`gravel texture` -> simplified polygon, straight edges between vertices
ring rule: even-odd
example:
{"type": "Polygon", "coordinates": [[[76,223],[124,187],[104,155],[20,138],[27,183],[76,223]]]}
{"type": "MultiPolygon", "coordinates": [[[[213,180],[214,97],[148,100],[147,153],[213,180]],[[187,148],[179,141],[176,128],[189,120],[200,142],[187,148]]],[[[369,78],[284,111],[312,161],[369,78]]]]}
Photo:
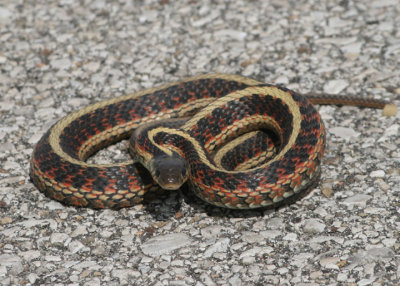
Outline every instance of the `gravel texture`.
{"type": "MultiPolygon", "coordinates": [[[[28,176],[29,159],[35,144],[46,130],[61,117],[88,104],[192,75],[216,72],[240,74],[271,83],[280,83],[300,92],[315,91],[356,94],[388,99],[400,106],[400,7],[397,0],[325,0],[216,1],[204,0],[171,1],[166,0],[148,1],[65,0],[55,1],[0,0],[0,285],[7,285],[337,285],[399,285],[400,281],[400,122],[399,117],[382,117],[381,111],[351,107],[324,106],[319,108],[328,130],[327,151],[323,161],[323,173],[319,187],[303,200],[278,210],[237,212],[215,208],[199,201],[187,191],[172,193],[151,203],[117,211],[68,208],[45,197],[31,183],[28,176]]],[[[93,160],[98,162],[122,160],[127,154],[125,143],[121,143],[98,153],[93,160]]]]}

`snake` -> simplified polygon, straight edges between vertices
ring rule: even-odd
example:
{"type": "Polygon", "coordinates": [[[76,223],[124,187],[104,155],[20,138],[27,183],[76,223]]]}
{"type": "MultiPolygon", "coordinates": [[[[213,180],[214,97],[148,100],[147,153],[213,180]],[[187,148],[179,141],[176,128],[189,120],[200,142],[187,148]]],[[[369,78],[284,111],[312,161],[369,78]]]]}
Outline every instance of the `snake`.
{"type": "Polygon", "coordinates": [[[186,185],[200,199],[215,206],[234,209],[273,208],[296,201],[306,195],[318,184],[321,172],[321,162],[325,149],[326,133],[323,121],[313,104],[355,105],[360,107],[385,108],[391,104],[381,100],[359,97],[312,94],[305,96],[279,85],[267,84],[244,76],[225,74],[207,74],[188,78],[175,82],[95,103],[67,115],[58,121],[43,135],[34,148],[30,163],[30,177],[36,187],[48,197],[68,205],[80,207],[120,209],[142,203],[147,198],[169,190],[176,190],[186,185]],[[106,164],[89,163],[87,159],[99,150],[124,139],[129,139],[129,152],[132,158],[122,162],[106,164]]]}

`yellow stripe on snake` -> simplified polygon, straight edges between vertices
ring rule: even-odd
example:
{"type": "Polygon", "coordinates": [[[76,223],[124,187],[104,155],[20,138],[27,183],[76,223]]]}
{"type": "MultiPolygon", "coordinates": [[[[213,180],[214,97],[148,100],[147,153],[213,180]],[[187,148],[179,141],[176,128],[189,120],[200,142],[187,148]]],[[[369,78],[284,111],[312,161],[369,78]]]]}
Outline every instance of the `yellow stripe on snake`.
{"type": "Polygon", "coordinates": [[[321,170],[320,166],[325,144],[325,129],[319,114],[312,104],[342,104],[378,108],[396,108],[380,100],[324,95],[306,97],[283,87],[266,84],[247,78],[234,75],[215,74],[195,77],[94,104],[70,114],[53,125],[38,142],[34,150],[31,161],[30,176],[37,187],[49,197],[70,205],[97,208],[121,208],[142,202],[145,197],[160,188],[167,190],[180,188],[186,181],[199,198],[216,206],[240,209],[267,207],[276,207],[284,203],[290,203],[303,196],[317,184],[321,170]],[[87,158],[99,149],[129,137],[132,160],[121,163],[103,165],[86,163],[87,158]]]}

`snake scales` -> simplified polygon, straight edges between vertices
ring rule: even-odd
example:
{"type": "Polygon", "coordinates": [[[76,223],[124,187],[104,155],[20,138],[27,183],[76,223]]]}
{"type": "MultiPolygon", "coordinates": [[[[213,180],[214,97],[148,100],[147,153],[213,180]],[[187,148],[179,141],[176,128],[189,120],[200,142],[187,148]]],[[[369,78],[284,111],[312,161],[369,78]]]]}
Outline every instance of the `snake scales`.
{"type": "Polygon", "coordinates": [[[387,103],[378,100],[335,96],[311,96],[307,98],[286,88],[265,84],[242,76],[217,74],[199,76],[132,94],[96,103],[66,116],[53,125],[38,142],[31,158],[30,175],[35,185],[47,196],[69,205],[97,208],[121,208],[142,202],[145,197],[162,186],[166,189],[177,189],[187,180],[198,197],[217,206],[242,209],[264,207],[275,207],[283,203],[291,202],[303,196],[318,182],[325,143],[325,129],[319,114],[312,104],[340,104],[379,108],[383,108],[387,103]],[[106,165],[88,164],[85,159],[100,149],[130,136],[136,130],[130,141],[130,150],[135,160],[106,165]]]}

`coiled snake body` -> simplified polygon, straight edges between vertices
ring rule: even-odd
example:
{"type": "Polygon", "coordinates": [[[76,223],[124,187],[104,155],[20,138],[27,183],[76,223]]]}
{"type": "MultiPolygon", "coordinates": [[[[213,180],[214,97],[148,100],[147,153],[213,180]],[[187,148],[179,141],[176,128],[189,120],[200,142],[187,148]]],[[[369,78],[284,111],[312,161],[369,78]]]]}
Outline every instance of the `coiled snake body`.
{"type": "Polygon", "coordinates": [[[311,103],[341,103],[382,108],[385,104],[380,101],[364,101],[357,97],[354,101],[341,101],[336,97],[312,97],[308,99],[297,93],[281,87],[264,84],[248,78],[232,75],[205,75],[97,103],[66,116],[50,128],[36,145],[31,159],[30,176],[37,187],[49,197],[70,205],[97,208],[121,208],[142,202],[145,196],[161,186],[165,189],[178,189],[187,178],[191,187],[198,197],[214,205],[230,208],[274,207],[304,196],[318,181],[325,142],[325,129],[319,114],[311,103]],[[107,165],[89,164],[85,160],[99,149],[130,136],[135,129],[129,149],[136,160],[107,165]]]}

